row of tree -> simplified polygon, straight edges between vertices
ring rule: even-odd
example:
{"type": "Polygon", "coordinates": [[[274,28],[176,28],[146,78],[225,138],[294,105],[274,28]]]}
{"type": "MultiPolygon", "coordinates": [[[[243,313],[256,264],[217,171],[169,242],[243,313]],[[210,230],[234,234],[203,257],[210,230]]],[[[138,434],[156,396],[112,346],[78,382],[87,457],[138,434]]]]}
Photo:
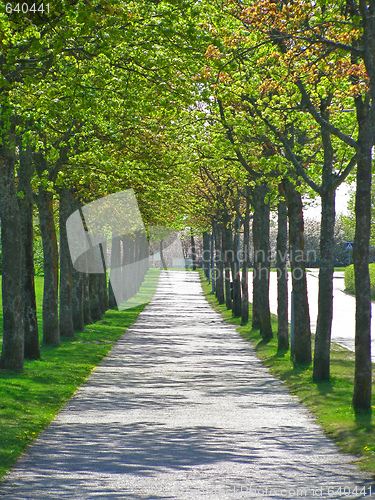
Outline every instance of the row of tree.
{"type": "MultiPolygon", "coordinates": [[[[267,255],[268,211],[269,204],[278,198],[287,202],[292,273],[297,328],[294,358],[296,364],[310,363],[311,357],[311,341],[304,264],[294,259],[299,251],[303,252],[303,224],[301,192],[314,192],[321,200],[322,209],[320,247],[319,306],[314,355],[314,380],[329,380],[332,309],[332,283],[334,260],[335,192],[341,183],[356,174],[354,258],[356,289],[356,362],[353,404],[356,409],[371,409],[371,372],[370,339],[371,297],[368,267],[370,235],[372,149],[374,142],[374,69],[375,27],[373,20],[375,5],[373,1],[297,2],[263,0],[259,2],[241,2],[237,0],[216,5],[206,18],[205,26],[217,39],[206,50],[206,62],[196,79],[202,86],[200,105],[195,108],[195,121],[191,131],[195,159],[215,187],[215,207],[211,214],[214,219],[212,230],[215,236],[215,223],[227,227],[227,209],[221,198],[227,186],[232,187],[234,182],[252,188],[253,229],[254,245],[260,248],[260,259],[267,255]],[[216,182],[215,175],[222,178],[216,182]]],[[[260,285],[259,297],[262,335],[269,336],[268,308],[260,285]]],[[[232,229],[236,231],[239,216],[235,194],[230,203],[232,210],[232,229]]],[[[197,188],[212,200],[213,187],[207,187],[207,181],[197,188]]],[[[261,260],[254,263],[255,270],[268,264],[261,260]]]]}
{"type": "MultiPolygon", "coordinates": [[[[178,224],[179,213],[170,213],[163,202],[173,188],[174,196],[171,206],[178,205],[179,190],[183,191],[184,181],[180,179],[176,189],[179,166],[171,173],[174,157],[166,153],[163,110],[162,105],[154,106],[155,94],[162,101],[171,91],[163,91],[162,83],[168,84],[171,68],[164,66],[165,57],[161,57],[157,39],[166,37],[175,7],[169,6],[164,17],[153,4],[115,2],[111,4],[73,0],[51,5],[48,12],[41,8],[20,12],[8,8],[0,13],[0,108],[0,216],[1,222],[3,338],[0,366],[7,369],[22,369],[24,357],[38,359],[40,355],[35,305],[33,237],[35,209],[43,248],[44,289],[43,294],[43,343],[59,346],[61,336],[72,337],[76,329],[100,317],[107,306],[105,272],[100,275],[74,272],[71,267],[66,230],[66,221],[70,214],[92,200],[112,192],[134,187],[145,218],[149,224],[165,223],[168,217],[178,224]],[[163,154],[163,167],[159,161],[163,154]]],[[[126,251],[111,251],[120,261],[133,249],[128,244],[126,251]]],[[[181,29],[189,25],[190,9],[186,7],[187,19],[181,29]]],[[[114,238],[111,250],[122,243],[114,238]]],[[[113,307],[113,294],[110,288],[109,302],[113,307]]],[[[140,284],[132,279],[131,289],[140,284]]]]}
{"type": "MultiPolygon", "coordinates": [[[[289,242],[297,327],[294,363],[303,365],[311,361],[311,337],[306,290],[302,203],[302,193],[319,195],[322,206],[320,245],[319,309],[314,354],[314,380],[329,380],[335,202],[335,191],[342,182],[356,176],[354,259],[356,282],[356,365],[353,404],[356,409],[371,409],[371,372],[370,339],[371,298],[368,268],[370,235],[372,147],[374,143],[375,53],[374,0],[307,1],[233,0],[192,3],[184,1],[137,2],[117,0],[111,2],[68,0],[50,8],[50,12],[1,13],[0,100],[0,213],[2,230],[4,338],[1,367],[22,368],[21,351],[24,336],[22,276],[32,268],[30,250],[33,204],[37,204],[45,264],[45,280],[57,294],[56,238],[53,228],[53,210],[59,198],[60,239],[68,211],[64,200],[73,194],[74,202],[81,205],[108,193],[133,187],[147,225],[189,226],[198,231],[211,229],[219,255],[217,292],[223,300],[222,285],[233,275],[233,305],[236,315],[246,314],[246,268],[242,275],[242,301],[241,305],[240,262],[236,255],[241,227],[248,242],[251,217],[255,253],[253,321],[260,326],[263,339],[271,336],[268,296],[269,211],[277,205],[279,225],[278,235],[279,269],[285,269],[286,221],[289,216],[289,242]]],[[[280,345],[287,345],[286,303],[280,298],[280,345]]],[[[279,281],[281,298],[285,293],[285,284],[279,281]]],[[[224,286],[224,298],[229,301],[229,288],[224,286]]]]}

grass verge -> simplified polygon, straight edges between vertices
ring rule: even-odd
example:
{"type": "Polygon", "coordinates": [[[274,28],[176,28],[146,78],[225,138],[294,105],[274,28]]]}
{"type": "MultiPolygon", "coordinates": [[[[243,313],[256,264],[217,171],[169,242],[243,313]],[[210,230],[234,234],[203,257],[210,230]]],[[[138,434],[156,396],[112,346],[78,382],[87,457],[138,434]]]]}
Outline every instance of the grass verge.
{"type": "Polygon", "coordinates": [[[250,303],[250,319],[248,324],[241,326],[241,318],[232,318],[232,313],[226,309],[225,305],[219,305],[215,297],[211,292],[211,287],[206,280],[202,272],[200,271],[201,280],[204,293],[206,299],[214,309],[221,313],[226,321],[238,326],[238,331],[243,337],[251,342],[263,364],[269,368],[270,372],[282,380],[289,389],[291,393],[299,397],[300,401],[313,413],[327,435],[331,437],[338,445],[342,451],[354,455],[354,459],[361,468],[371,472],[375,477],[375,430],[373,416],[366,414],[356,416],[351,405],[354,380],[354,353],[336,344],[332,344],[331,359],[331,382],[315,383],[312,377],[312,366],[304,369],[297,369],[293,367],[289,352],[277,352],[277,316],[272,315],[272,325],[274,333],[274,339],[267,343],[263,342],[260,337],[259,330],[251,329],[251,321],[252,307],[250,303]]]}
{"type": "MultiPolygon", "coordinates": [[[[61,408],[87,378],[91,371],[108,353],[114,344],[134,322],[139,314],[154,295],[160,272],[156,269],[150,269],[142,286],[135,299],[144,304],[122,311],[110,310],[105,313],[103,320],[86,327],[85,331],[76,333],[76,339],[62,339],[60,347],[41,346],[41,361],[25,361],[24,371],[19,373],[5,370],[0,370],[0,480],[25,449],[54,418],[61,408]]],[[[42,278],[36,276],[36,287],[39,318],[41,316],[41,302],[42,278]]]]}

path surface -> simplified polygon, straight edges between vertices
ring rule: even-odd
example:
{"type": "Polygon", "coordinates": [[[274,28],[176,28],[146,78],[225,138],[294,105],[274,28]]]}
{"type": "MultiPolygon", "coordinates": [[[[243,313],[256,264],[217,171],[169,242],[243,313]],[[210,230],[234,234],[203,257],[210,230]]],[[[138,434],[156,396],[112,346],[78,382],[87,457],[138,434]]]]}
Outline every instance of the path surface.
{"type": "Polygon", "coordinates": [[[370,487],[362,473],[324,435],[313,419],[285,389],[281,382],[271,376],[256,357],[250,345],[237,334],[234,327],[223,322],[220,316],[209,307],[202,294],[198,276],[195,272],[163,271],[154,298],[81,388],[18,463],[0,487],[0,495],[10,500],[95,499],[174,499],[179,500],[264,498],[364,498],[361,494],[344,495],[355,488],[370,487]],[[332,496],[328,496],[328,487],[334,487],[332,496]],[[342,495],[336,491],[341,485],[342,495]]]}
{"type": "MultiPolygon", "coordinates": [[[[332,341],[354,351],[355,327],[355,297],[344,292],[345,287],[344,282],[344,272],[334,272],[333,287],[333,310],[332,333],[332,341]]],[[[311,269],[307,274],[308,298],[310,313],[311,332],[315,333],[318,313],[318,286],[319,282],[318,277],[319,273],[319,269],[311,269]]],[[[277,314],[277,272],[270,272],[270,309],[273,314],[277,314]]],[[[375,363],[375,302],[372,305],[372,314],[371,331],[372,335],[371,346],[372,359],[375,363]]],[[[291,276],[289,272],[288,288],[289,290],[289,322],[291,317],[290,308],[291,276]]],[[[250,302],[252,295],[252,272],[249,272],[249,282],[250,302]]]]}

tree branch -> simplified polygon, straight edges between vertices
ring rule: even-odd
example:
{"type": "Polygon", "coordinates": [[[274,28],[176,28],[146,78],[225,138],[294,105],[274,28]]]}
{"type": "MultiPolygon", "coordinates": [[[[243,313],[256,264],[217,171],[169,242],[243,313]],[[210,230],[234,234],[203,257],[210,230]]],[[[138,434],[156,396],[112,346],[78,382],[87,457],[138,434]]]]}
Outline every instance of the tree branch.
{"type": "Polygon", "coordinates": [[[262,114],[259,110],[255,103],[255,101],[248,96],[243,95],[243,99],[244,99],[251,103],[256,113],[261,119],[280,141],[284,148],[286,155],[287,159],[292,163],[298,175],[300,175],[305,181],[313,190],[319,194],[321,194],[321,187],[316,184],[307,174],[301,164],[297,159],[288,142],[285,136],[266,118],[262,114]]]}
{"type": "Polygon", "coordinates": [[[227,136],[232,145],[235,152],[238,160],[241,164],[253,177],[258,178],[262,177],[263,174],[260,173],[251,168],[241,153],[239,149],[236,145],[235,140],[233,136],[233,132],[232,128],[227,123],[225,117],[223,105],[221,99],[217,99],[219,107],[221,119],[222,124],[227,133],[227,136]]]}
{"type": "Polygon", "coordinates": [[[341,173],[341,174],[337,175],[335,179],[332,183],[332,187],[335,189],[344,181],[349,174],[354,168],[356,164],[358,159],[357,154],[355,154],[351,159],[348,164],[345,168],[341,173]]]}
{"type": "Polygon", "coordinates": [[[353,148],[357,151],[359,147],[357,141],[342,132],[337,128],[330,123],[323,119],[320,113],[316,109],[311,100],[309,95],[306,90],[301,80],[297,80],[296,84],[301,93],[303,100],[306,104],[308,110],[317,123],[344,142],[346,144],[353,148]]]}

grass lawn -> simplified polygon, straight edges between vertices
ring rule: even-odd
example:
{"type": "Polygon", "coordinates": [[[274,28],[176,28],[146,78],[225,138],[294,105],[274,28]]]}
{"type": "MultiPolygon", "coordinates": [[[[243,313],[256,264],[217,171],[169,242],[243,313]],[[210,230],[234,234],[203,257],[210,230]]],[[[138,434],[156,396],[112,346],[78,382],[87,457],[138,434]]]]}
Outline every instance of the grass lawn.
{"type": "MultiPolygon", "coordinates": [[[[252,308],[250,304],[250,319],[247,325],[241,326],[241,318],[233,318],[231,312],[226,309],[225,305],[219,305],[215,297],[211,292],[211,286],[200,271],[203,289],[206,298],[213,308],[221,313],[226,321],[238,326],[238,330],[241,335],[252,343],[258,356],[274,375],[283,381],[292,394],[296,395],[308,408],[314,415],[325,431],[339,446],[342,451],[353,454],[358,465],[365,470],[370,471],[375,475],[375,436],[374,417],[365,414],[356,416],[351,406],[354,376],[354,353],[336,344],[332,344],[331,359],[331,381],[324,383],[314,383],[312,377],[312,366],[304,369],[295,369],[290,359],[290,351],[277,353],[277,317],[272,314],[272,325],[275,338],[267,343],[262,341],[258,330],[251,330],[251,318],[252,308]]],[[[375,398],[374,386],[373,393],[375,398]]]]}
{"type": "MultiPolygon", "coordinates": [[[[139,314],[154,295],[160,272],[158,269],[150,269],[140,290],[135,298],[140,301],[145,301],[143,305],[122,311],[109,310],[105,314],[103,320],[86,327],[85,331],[76,333],[76,339],[63,339],[60,347],[41,346],[41,361],[25,361],[24,371],[19,373],[0,369],[0,478],[4,475],[31,441],[47,426],[66,402],[86,379],[92,370],[107,353],[129,326],[133,324],[139,314]]],[[[39,319],[41,319],[41,311],[43,278],[36,276],[36,289],[39,319]]],[[[0,332],[2,336],[2,312],[0,308],[0,332]]],[[[40,334],[42,330],[40,321],[40,334]]]]}

